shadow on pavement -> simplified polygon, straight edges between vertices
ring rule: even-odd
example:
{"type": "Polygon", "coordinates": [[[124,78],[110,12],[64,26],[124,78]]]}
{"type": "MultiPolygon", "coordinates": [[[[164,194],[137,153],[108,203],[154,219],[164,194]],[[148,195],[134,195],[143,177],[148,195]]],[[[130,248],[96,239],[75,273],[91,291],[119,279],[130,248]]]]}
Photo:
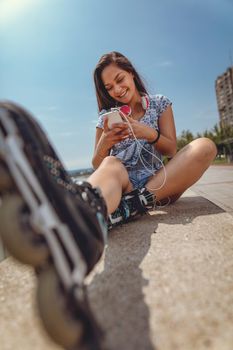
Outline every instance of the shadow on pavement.
{"type": "Polygon", "coordinates": [[[210,201],[200,196],[193,196],[189,197],[182,197],[175,203],[160,209],[151,214],[153,215],[158,223],[162,221],[167,224],[179,224],[186,225],[193,221],[197,217],[216,214],[222,213],[225,211],[210,201]]]}
{"type": "Polygon", "coordinates": [[[105,332],[106,342],[106,348],[110,350],[138,350],[156,350],[156,346],[152,343],[150,333],[150,312],[145,300],[143,289],[150,281],[144,277],[140,265],[147,254],[151,244],[151,238],[156,232],[159,224],[180,225],[187,225],[199,216],[222,213],[223,210],[207,200],[199,196],[183,197],[174,204],[157,210],[150,215],[142,217],[132,222],[110,231],[108,246],[106,249],[103,270],[95,274],[93,279],[88,287],[91,305],[101,325],[105,332]]]}
{"type": "Polygon", "coordinates": [[[90,299],[93,309],[106,333],[107,344],[107,348],[112,350],[119,349],[126,350],[145,349],[150,350],[155,349],[150,341],[149,310],[144,300],[143,289],[148,284],[148,280],[143,277],[140,265],[147,253],[151,242],[151,233],[149,229],[145,231],[143,221],[147,226],[149,221],[155,221],[152,217],[141,218],[139,223],[130,223],[120,228],[112,230],[110,234],[108,247],[106,248],[104,264],[104,270],[101,274],[96,274],[89,287],[90,299]]]}

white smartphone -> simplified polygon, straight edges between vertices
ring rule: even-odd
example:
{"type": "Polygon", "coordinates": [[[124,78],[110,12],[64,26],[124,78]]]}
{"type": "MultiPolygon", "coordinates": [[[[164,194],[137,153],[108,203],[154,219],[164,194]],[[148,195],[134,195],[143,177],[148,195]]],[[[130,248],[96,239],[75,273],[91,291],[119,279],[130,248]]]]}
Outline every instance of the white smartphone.
{"type": "Polygon", "coordinates": [[[118,110],[114,110],[116,111],[110,111],[104,114],[103,117],[108,119],[108,128],[111,129],[114,127],[112,125],[115,123],[122,123],[123,121],[123,120],[118,110]]]}

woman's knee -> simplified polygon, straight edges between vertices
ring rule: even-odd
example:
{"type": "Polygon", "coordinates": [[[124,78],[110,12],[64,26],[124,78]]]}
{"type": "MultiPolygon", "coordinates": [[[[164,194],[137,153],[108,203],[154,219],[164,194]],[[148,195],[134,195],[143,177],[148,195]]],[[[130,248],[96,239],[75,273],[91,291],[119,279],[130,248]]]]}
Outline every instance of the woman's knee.
{"type": "Polygon", "coordinates": [[[114,172],[115,175],[119,174],[123,174],[123,173],[128,175],[127,171],[125,167],[121,162],[119,159],[114,156],[109,156],[105,157],[101,164],[101,167],[107,168],[109,172],[110,171],[114,172]]]}
{"type": "Polygon", "coordinates": [[[130,182],[128,173],[125,167],[121,162],[120,160],[113,156],[107,156],[102,162],[100,167],[98,169],[102,169],[109,178],[116,179],[121,184],[123,192],[128,191],[132,189],[132,186],[130,182]]]}
{"type": "Polygon", "coordinates": [[[216,146],[214,142],[208,138],[204,137],[203,137],[195,140],[190,143],[190,147],[191,145],[196,156],[197,160],[209,162],[213,161],[217,154],[217,150],[216,146]]]}
{"type": "Polygon", "coordinates": [[[122,164],[119,159],[114,156],[108,156],[104,158],[101,164],[101,166],[110,167],[120,168],[122,165],[122,164]]]}

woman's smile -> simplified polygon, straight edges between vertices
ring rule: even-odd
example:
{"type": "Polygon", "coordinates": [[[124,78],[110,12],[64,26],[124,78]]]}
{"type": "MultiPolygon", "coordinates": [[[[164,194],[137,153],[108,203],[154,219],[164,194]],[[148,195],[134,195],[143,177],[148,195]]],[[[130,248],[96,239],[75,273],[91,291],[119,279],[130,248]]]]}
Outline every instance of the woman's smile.
{"type": "Polygon", "coordinates": [[[128,91],[128,89],[126,89],[119,95],[115,97],[120,98],[124,98],[126,95],[128,91]]]}

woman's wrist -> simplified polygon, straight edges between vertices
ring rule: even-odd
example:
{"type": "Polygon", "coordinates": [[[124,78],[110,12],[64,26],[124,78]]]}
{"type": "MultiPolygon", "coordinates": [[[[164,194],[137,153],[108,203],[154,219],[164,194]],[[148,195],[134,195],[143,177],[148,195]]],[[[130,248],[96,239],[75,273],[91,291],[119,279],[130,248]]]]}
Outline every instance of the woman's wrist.
{"type": "Polygon", "coordinates": [[[105,157],[109,152],[111,148],[112,147],[108,147],[108,143],[104,137],[102,137],[99,142],[96,149],[96,153],[100,153],[99,154],[104,156],[105,157]]]}
{"type": "Polygon", "coordinates": [[[109,149],[105,148],[101,148],[103,147],[99,148],[99,146],[96,150],[96,154],[99,158],[104,159],[109,153],[109,149]]]}
{"type": "Polygon", "coordinates": [[[151,134],[147,139],[147,140],[149,144],[153,144],[157,143],[160,137],[160,133],[159,129],[153,129],[153,133],[151,133],[151,134]]]}
{"type": "Polygon", "coordinates": [[[98,151],[96,154],[97,157],[103,160],[106,156],[107,155],[100,154],[98,151]]]}
{"type": "Polygon", "coordinates": [[[160,137],[160,133],[159,129],[154,129],[155,133],[154,131],[154,135],[153,138],[148,139],[148,143],[151,145],[153,145],[158,142],[160,137]]]}

